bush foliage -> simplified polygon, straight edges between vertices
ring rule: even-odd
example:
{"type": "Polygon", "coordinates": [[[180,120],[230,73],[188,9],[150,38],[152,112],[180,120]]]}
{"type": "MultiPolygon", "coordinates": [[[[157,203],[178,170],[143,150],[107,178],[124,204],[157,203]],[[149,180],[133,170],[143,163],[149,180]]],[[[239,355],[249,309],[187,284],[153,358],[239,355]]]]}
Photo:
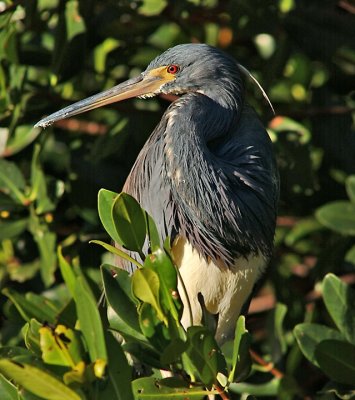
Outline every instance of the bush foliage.
{"type": "Polygon", "coordinates": [[[354,120],[355,30],[353,1],[266,0],[213,0],[153,1],[5,0],[0,2],[0,267],[1,300],[0,399],[121,399],[178,398],[202,399],[209,392],[225,400],[250,396],[286,399],[298,398],[349,399],[355,396],[355,295],[352,286],[355,282],[355,149],[354,120]],[[187,42],[204,42],[224,49],[257,76],[272,101],[277,115],[272,115],[256,87],[247,83],[248,101],[257,109],[274,143],[281,177],[281,193],[274,257],[247,316],[239,318],[234,341],[219,347],[213,338],[213,318],[205,313],[205,327],[192,327],[185,331],[180,324],[181,306],[176,290],[176,272],[170,258],[168,242],[160,244],[151,219],[130,196],[119,193],[139,150],[172,99],[168,95],[148,100],[134,99],[59,122],[43,132],[32,126],[42,117],[73,102],[110,87],[142,71],[151,59],[172,45],[187,42]],[[114,266],[114,256],[129,256],[109,244],[111,238],[131,250],[140,252],[147,234],[153,251],[132,276],[114,266]],[[171,377],[162,377],[160,369],[171,371],[171,377]]]}

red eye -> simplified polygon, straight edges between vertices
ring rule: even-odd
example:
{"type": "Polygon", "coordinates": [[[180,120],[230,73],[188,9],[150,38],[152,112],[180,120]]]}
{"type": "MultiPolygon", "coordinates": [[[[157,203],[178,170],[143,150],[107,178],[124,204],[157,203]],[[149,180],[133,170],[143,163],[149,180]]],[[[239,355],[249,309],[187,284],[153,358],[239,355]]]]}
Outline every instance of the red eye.
{"type": "Polygon", "coordinates": [[[167,72],[171,74],[176,74],[179,70],[180,69],[178,65],[169,65],[167,68],[167,72]]]}

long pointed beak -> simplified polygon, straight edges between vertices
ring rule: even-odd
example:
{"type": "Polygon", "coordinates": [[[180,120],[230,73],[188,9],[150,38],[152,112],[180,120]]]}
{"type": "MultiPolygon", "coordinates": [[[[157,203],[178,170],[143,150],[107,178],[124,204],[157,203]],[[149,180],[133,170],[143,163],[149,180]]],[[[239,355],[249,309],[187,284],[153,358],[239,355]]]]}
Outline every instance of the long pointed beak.
{"type": "Polygon", "coordinates": [[[165,82],[164,77],[161,73],[160,68],[150,71],[153,73],[142,74],[134,78],[128,80],[112,88],[77,102],[48,116],[39,121],[35,126],[44,128],[50,125],[56,121],[76,115],[102,106],[127,99],[140,96],[149,95],[153,95],[165,82]]]}

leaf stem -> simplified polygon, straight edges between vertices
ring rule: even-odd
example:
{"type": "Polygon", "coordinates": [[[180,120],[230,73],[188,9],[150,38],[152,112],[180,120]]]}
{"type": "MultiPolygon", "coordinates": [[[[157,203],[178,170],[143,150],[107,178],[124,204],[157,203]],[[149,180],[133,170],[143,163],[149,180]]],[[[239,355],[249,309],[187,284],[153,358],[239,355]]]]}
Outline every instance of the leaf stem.
{"type": "Polygon", "coordinates": [[[262,357],[252,350],[250,348],[250,353],[252,360],[264,367],[267,371],[271,373],[275,378],[282,379],[284,376],[283,372],[274,367],[274,364],[270,362],[266,362],[262,357]]]}
{"type": "Polygon", "coordinates": [[[230,398],[226,392],[225,392],[224,388],[220,387],[218,384],[214,384],[214,387],[216,391],[217,391],[219,396],[220,396],[222,400],[229,400],[230,398]]]}

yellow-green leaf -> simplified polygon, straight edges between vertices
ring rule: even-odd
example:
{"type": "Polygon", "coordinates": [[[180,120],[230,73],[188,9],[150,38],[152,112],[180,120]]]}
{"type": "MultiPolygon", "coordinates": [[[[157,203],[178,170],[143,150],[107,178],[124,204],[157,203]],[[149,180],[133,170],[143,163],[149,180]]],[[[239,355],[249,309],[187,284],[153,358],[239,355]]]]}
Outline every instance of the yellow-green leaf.
{"type": "Polygon", "coordinates": [[[78,393],[66,386],[63,382],[44,370],[34,366],[13,361],[9,359],[0,359],[0,372],[8,378],[13,380],[30,392],[47,400],[82,400],[78,393]]]}

